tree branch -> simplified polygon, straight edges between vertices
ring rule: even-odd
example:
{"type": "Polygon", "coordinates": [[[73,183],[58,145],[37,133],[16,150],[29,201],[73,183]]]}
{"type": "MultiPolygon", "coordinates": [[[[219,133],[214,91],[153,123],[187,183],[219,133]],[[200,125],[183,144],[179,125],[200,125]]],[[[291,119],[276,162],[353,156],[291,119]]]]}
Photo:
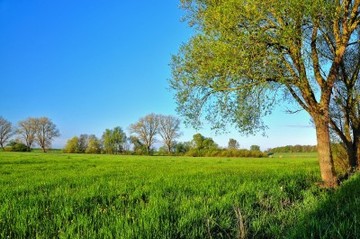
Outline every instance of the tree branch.
{"type": "Polygon", "coordinates": [[[316,19],[314,23],[311,39],[311,54],[314,67],[313,66],[314,70],[315,78],[321,88],[322,88],[325,86],[325,82],[321,74],[321,71],[319,62],[319,58],[317,50],[317,43],[318,25],[318,19],[316,19]]]}
{"type": "Polygon", "coordinates": [[[308,112],[309,112],[309,108],[304,101],[300,98],[292,87],[288,85],[286,85],[286,86],[290,93],[293,97],[299,104],[302,108],[308,112]]]}

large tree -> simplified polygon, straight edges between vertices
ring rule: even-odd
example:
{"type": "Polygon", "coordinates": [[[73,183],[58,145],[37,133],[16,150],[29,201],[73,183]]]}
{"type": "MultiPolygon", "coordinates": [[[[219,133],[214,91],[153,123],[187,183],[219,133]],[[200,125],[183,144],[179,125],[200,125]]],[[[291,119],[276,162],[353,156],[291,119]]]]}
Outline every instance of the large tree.
{"type": "Polygon", "coordinates": [[[35,118],[30,117],[26,119],[19,122],[18,121],[17,133],[20,137],[25,143],[27,147],[28,151],[30,151],[36,139],[37,123],[37,119],[35,118]]]}
{"type": "Polygon", "coordinates": [[[234,125],[243,133],[254,133],[264,128],[261,118],[270,112],[278,91],[282,90],[298,103],[313,119],[315,127],[321,176],[325,186],[331,187],[337,185],[337,180],[331,153],[329,127],[330,120],[329,107],[332,92],[344,54],[354,35],[354,31],[359,28],[359,8],[360,0],[347,1],[309,0],[300,1],[296,0],[281,1],[275,0],[262,1],[258,0],[249,1],[243,0],[234,1],[226,0],[213,1],[207,0],[182,0],[182,6],[187,10],[189,23],[196,28],[196,33],[187,44],[183,45],[177,55],[173,57],[171,87],[175,90],[179,113],[195,126],[199,125],[202,113],[206,112],[206,117],[216,129],[223,128],[229,123],[234,125]]]}
{"type": "Polygon", "coordinates": [[[10,122],[2,117],[1,115],[0,118],[0,146],[3,150],[7,141],[10,139],[14,132],[12,126],[11,122],[10,122]]]}
{"type": "Polygon", "coordinates": [[[147,153],[150,154],[151,152],[151,148],[156,140],[155,137],[158,132],[159,122],[158,118],[159,118],[157,114],[152,113],[145,116],[141,118],[135,123],[130,125],[129,130],[131,134],[135,134],[136,136],[146,148],[147,153]]]}
{"type": "Polygon", "coordinates": [[[49,118],[45,117],[35,118],[35,127],[36,135],[35,139],[38,144],[45,153],[51,146],[51,144],[54,139],[55,138],[60,136],[60,133],[55,124],[49,118]]]}
{"type": "Polygon", "coordinates": [[[162,115],[158,115],[159,125],[158,132],[160,136],[161,136],[166,147],[168,154],[172,151],[175,144],[175,139],[179,137],[181,135],[180,130],[180,120],[177,118],[173,116],[169,115],[168,116],[162,115]]]}

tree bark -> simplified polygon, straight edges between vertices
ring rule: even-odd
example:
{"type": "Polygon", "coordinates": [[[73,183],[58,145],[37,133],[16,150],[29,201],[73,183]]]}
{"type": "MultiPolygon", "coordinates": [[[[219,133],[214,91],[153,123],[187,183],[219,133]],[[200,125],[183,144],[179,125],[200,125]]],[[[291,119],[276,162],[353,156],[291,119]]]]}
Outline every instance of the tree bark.
{"type": "Polygon", "coordinates": [[[354,172],[357,169],[358,165],[358,149],[357,142],[348,142],[350,143],[346,144],[346,148],[348,157],[348,161],[350,168],[350,172],[354,172]]]}
{"type": "Polygon", "coordinates": [[[318,115],[314,117],[317,139],[318,157],[321,175],[322,180],[325,187],[336,187],[338,184],[331,151],[331,145],[329,129],[329,117],[325,115],[318,115]]]}

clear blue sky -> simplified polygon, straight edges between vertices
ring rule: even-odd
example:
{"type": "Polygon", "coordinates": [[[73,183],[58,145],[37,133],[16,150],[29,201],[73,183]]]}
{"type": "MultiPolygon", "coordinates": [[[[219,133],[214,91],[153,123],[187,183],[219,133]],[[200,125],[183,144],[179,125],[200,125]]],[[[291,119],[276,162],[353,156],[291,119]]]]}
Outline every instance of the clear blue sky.
{"type": "MultiPolygon", "coordinates": [[[[62,147],[67,139],[82,133],[95,134],[100,137],[105,129],[120,126],[126,131],[129,125],[148,113],[156,113],[176,115],[173,95],[168,89],[168,80],[171,76],[169,64],[172,54],[176,54],[180,45],[191,37],[191,29],[181,19],[185,13],[179,8],[179,0],[128,1],[110,0],[0,0],[0,84],[1,90],[0,115],[9,120],[14,124],[30,116],[35,117],[45,116],[51,118],[61,131],[61,137],[54,141],[54,147],[62,147]]],[[[205,127],[200,133],[213,138],[220,146],[226,146],[229,137],[237,139],[242,147],[246,148],[253,144],[259,144],[263,149],[290,144],[316,144],[315,133],[310,126],[307,113],[292,115],[284,114],[285,106],[279,106],[270,117],[265,119],[269,126],[266,137],[259,136],[243,137],[233,129],[231,134],[216,135],[205,127]]],[[[196,131],[183,127],[182,141],[190,140],[196,131]]]]}

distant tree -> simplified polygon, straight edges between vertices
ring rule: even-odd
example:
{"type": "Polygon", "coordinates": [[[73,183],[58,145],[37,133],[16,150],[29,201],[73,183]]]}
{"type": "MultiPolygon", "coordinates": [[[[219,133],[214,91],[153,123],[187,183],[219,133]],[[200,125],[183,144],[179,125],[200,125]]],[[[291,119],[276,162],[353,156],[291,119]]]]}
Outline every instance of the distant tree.
{"type": "Polygon", "coordinates": [[[251,145],[250,148],[251,151],[261,151],[260,148],[260,146],[256,145],[251,145]]]}
{"type": "Polygon", "coordinates": [[[192,146],[190,152],[189,150],[189,155],[194,156],[203,156],[207,155],[212,152],[218,150],[218,146],[214,141],[212,138],[205,137],[199,133],[193,135],[193,139],[191,143],[192,146]]]}
{"type": "Polygon", "coordinates": [[[5,149],[6,151],[17,152],[24,152],[28,151],[28,149],[26,145],[21,142],[16,140],[12,140],[12,142],[11,140],[5,149]]]}
{"type": "Polygon", "coordinates": [[[173,116],[158,115],[159,125],[158,132],[160,136],[161,136],[166,147],[168,153],[170,153],[173,148],[174,142],[175,144],[175,139],[179,137],[181,135],[180,130],[180,120],[177,118],[173,116]]]}
{"type": "Polygon", "coordinates": [[[94,135],[90,135],[88,138],[87,149],[86,147],[85,153],[93,154],[97,154],[101,152],[101,141],[94,135]]]}
{"type": "Polygon", "coordinates": [[[115,127],[112,132],[113,133],[112,137],[115,150],[115,153],[122,153],[124,150],[124,146],[126,142],[127,137],[126,136],[125,132],[123,131],[121,127],[115,127]]]}
{"type": "Polygon", "coordinates": [[[155,114],[149,114],[144,117],[140,118],[136,123],[130,125],[129,130],[131,134],[135,134],[136,136],[146,148],[147,155],[151,153],[151,148],[155,141],[155,136],[158,132],[159,123],[158,116],[155,114]]]}
{"type": "Polygon", "coordinates": [[[24,141],[27,147],[28,151],[30,151],[34,143],[36,138],[37,122],[36,118],[32,118],[30,117],[18,123],[17,134],[19,134],[21,139],[24,141]]]}
{"type": "Polygon", "coordinates": [[[146,151],[146,146],[135,136],[130,136],[129,140],[130,142],[133,146],[133,152],[136,154],[142,154],[148,151],[146,151]]]}
{"type": "Polygon", "coordinates": [[[35,127],[36,135],[35,139],[39,146],[42,148],[43,152],[46,152],[51,146],[51,144],[54,139],[55,138],[60,136],[60,133],[56,126],[49,118],[45,117],[43,117],[35,119],[35,127]]]}
{"type": "Polygon", "coordinates": [[[187,153],[191,148],[191,142],[177,142],[176,144],[175,142],[174,148],[175,154],[179,155],[183,155],[187,153]]]}
{"type": "Polygon", "coordinates": [[[3,150],[6,143],[11,137],[14,133],[11,122],[10,122],[2,117],[1,115],[0,117],[0,146],[3,150]]]}
{"type": "Polygon", "coordinates": [[[194,149],[200,150],[205,149],[205,150],[212,149],[217,149],[218,147],[218,146],[214,141],[212,138],[209,138],[205,137],[199,133],[198,133],[194,135],[193,136],[192,144],[194,149]]]}
{"type": "Polygon", "coordinates": [[[228,149],[239,149],[239,142],[238,144],[237,140],[230,138],[228,144],[228,149]]]}
{"type": "Polygon", "coordinates": [[[111,129],[106,129],[102,137],[104,151],[107,153],[113,154],[120,153],[124,151],[124,145],[126,142],[126,135],[121,128],[122,127],[115,127],[114,129],[110,130],[111,129]]]}
{"type": "Polygon", "coordinates": [[[85,153],[86,150],[88,146],[89,141],[89,137],[91,137],[87,134],[82,134],[79,136],[78,149],[79,153],[85,153]]]}
{"type": "Polygon", "coordinates": [[[114,149],[112,139],[112,131],[110,129],[106,129],[102,136],[103,149],[105,153],[112,154],[114,153],[114,149]]]}
{"type": "Polygon", "coordinates": [[[79,138],[76,136],[68,140],[63,150],[66,153],[78,153],[80,152],[79,147],[79,138]]]}

